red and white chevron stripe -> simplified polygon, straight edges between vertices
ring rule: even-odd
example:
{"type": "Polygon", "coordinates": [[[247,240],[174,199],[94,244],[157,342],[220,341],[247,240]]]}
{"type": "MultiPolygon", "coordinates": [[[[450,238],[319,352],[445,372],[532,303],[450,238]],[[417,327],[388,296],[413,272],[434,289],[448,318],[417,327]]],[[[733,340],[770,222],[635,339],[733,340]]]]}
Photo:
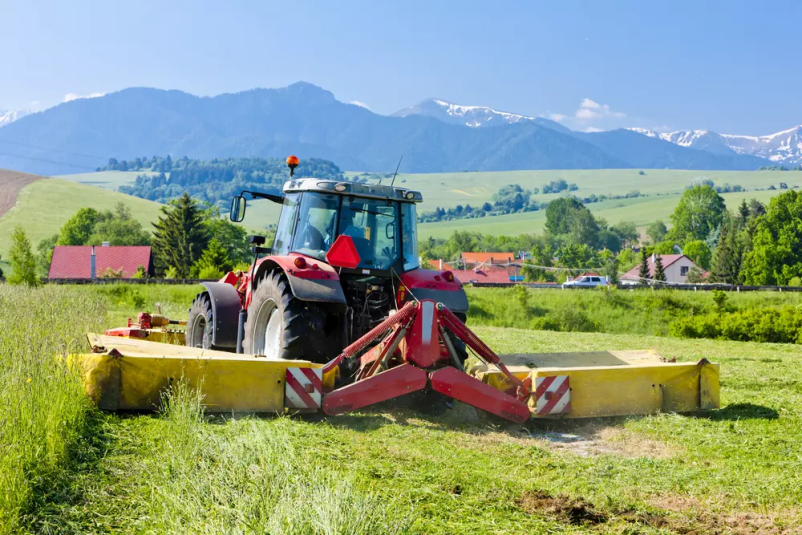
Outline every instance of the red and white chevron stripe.
{"type": "Polygon", "coordinates": [[[285,383],[285,407],[292,409],[320,409],[322,401],[322,368],[305,368],[289,367],[286,370],[285,383]]]}
{"type": "Polygon", "coordinates": [[[570,413],[571,408],[570,401],[570,387],[569,376],[565,375],[557,375],[559,376],[539,377],[536,378],[536,384],[535,395],[537,404],[535,412],[539,415],[552,415],[570,413]]]}

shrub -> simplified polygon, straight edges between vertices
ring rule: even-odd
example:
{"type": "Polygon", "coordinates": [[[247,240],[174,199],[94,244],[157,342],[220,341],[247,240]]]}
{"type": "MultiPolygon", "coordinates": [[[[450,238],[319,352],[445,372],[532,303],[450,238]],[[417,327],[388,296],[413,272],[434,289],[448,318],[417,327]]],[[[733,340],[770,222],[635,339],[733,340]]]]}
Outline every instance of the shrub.
{"type": "Polygon", "coordinates": [[[750,309],[744,311],[720,314],[709,314],[701,316],[689,317],[677,320],[670,325],[669,332],[672,336],[691,338],[714,338],[738,341],[746,341],[780,343],[802,343],[802,310],[791,306],[750,309]]]}
{"type": "Polygon", "coordinates": [[[578,308],[560,307],[548,313],[542,321],[541,328],[547,330],[566,332],[597,332],[600,330],[598,325],[584,312],[578,308]]]}
{"type": "Polygon", "coordinates": [[[198,273],[198,279],[218,279],[222,278],[224,274],[222,270],[214,266],[205,266],[200,269],[198,273]]]}

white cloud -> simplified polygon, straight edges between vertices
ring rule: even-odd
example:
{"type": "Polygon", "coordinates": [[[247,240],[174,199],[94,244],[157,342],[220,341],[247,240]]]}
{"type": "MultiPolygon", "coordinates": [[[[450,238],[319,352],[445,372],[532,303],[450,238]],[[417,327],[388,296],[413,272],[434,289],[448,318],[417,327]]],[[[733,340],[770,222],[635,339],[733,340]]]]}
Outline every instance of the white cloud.
{"type": "Polygon", "coordinates": [[[574,115],[577,120],[588,121],[607,118],[622,118],[626,116],[624,113],[612,111],[609,105],[596,102],[588,98],[584,98],[580,104],[574,115]]]}
{"type": "Polygon", "coordinates": [[[79,99],[92,98],[96,98],[104,96],[106,93],[96,92],[86,95],[79,95],[75,93],[69,93],[64,96],[63,102],[68,102],[79,99]]]}
{"type": "Polygon", "coordinates": [[[560,122],[566,119],[566,115],[558,113],[552,113],[548,115],[548,118],[554,121],[560,122]]]}
{"type": "Polygon", "coordinates": [[[584,132],[589,133],[601,132],[603,131],[602,129],[590,126],[589,126],[584,129],[584,132]]]}
{"type": "Polygon", "coordinates": [[[356,100],[352,101],[349,102],[349,103],[369,110],[372,109],[366,104],[360,101],[356,100]]]}

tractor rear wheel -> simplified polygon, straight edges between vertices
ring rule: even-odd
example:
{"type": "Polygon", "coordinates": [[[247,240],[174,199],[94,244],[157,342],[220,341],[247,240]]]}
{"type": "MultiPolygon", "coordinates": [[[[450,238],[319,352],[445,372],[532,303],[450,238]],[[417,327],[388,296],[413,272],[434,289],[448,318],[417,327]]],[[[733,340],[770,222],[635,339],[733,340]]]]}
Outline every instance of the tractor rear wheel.
{"type": "Polygon", "coordinates": [[[285,275],[281,271],[267,272],[255,290],[249,306],[243,341],[244,353],[251,354],[264,355],[270,358],[294,360],[307,360],[315,362],[327,362],[332,356],[332,349],[336,350],[337,346],[330,341],[324,332],[326,315],[315,304],[299,300],[293,294],[285,275]]]}
{"type": "Polygon", "coordinates": [[[185,337],[185,346],[206,349],[213,349],[212,342],[212,330],[214,327],[214,320],[210,296],[205,291],[197,295],[194,300],[189,311],[189,316],[187,322],[185,337]]]}

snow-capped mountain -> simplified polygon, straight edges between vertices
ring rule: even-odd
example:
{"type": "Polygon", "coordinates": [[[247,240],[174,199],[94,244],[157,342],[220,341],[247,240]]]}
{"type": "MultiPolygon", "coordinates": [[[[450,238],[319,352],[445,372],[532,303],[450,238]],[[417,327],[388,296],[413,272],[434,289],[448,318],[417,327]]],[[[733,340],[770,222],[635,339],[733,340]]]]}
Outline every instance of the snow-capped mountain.
{"type": "Polygon", "coordinates": [[[706,151],[718,154],[744,154],[764,158],[779,165],[797,165],[802,164],[802,124],[787,130],[764,136],[752,136],[721,134],[706,130],[679,131],[668,133],[659,133],[651,130],[640,128],[629,129],[649,137],[658,138],[682,146],[706,151]]]}
{"type": "Polygon", "coordinates": [[[461,105],[439,99],[430,98],[410,107],[402,109],[391,115],[395,117],[404,117],[412,115],[421,115],[431,117],[447,123],[463,125],[476,128],[480,127],[495,126],[530,121],[555,130],[567,132],[567,128],[554,121],[540,117],[529,116],[496,110],[490,107],[461,105]]]}
{"type": "Polygon", "coordinates": [[[0,110],[0,128],[15,121],[33,112],[29,110],[0,110]]]}

